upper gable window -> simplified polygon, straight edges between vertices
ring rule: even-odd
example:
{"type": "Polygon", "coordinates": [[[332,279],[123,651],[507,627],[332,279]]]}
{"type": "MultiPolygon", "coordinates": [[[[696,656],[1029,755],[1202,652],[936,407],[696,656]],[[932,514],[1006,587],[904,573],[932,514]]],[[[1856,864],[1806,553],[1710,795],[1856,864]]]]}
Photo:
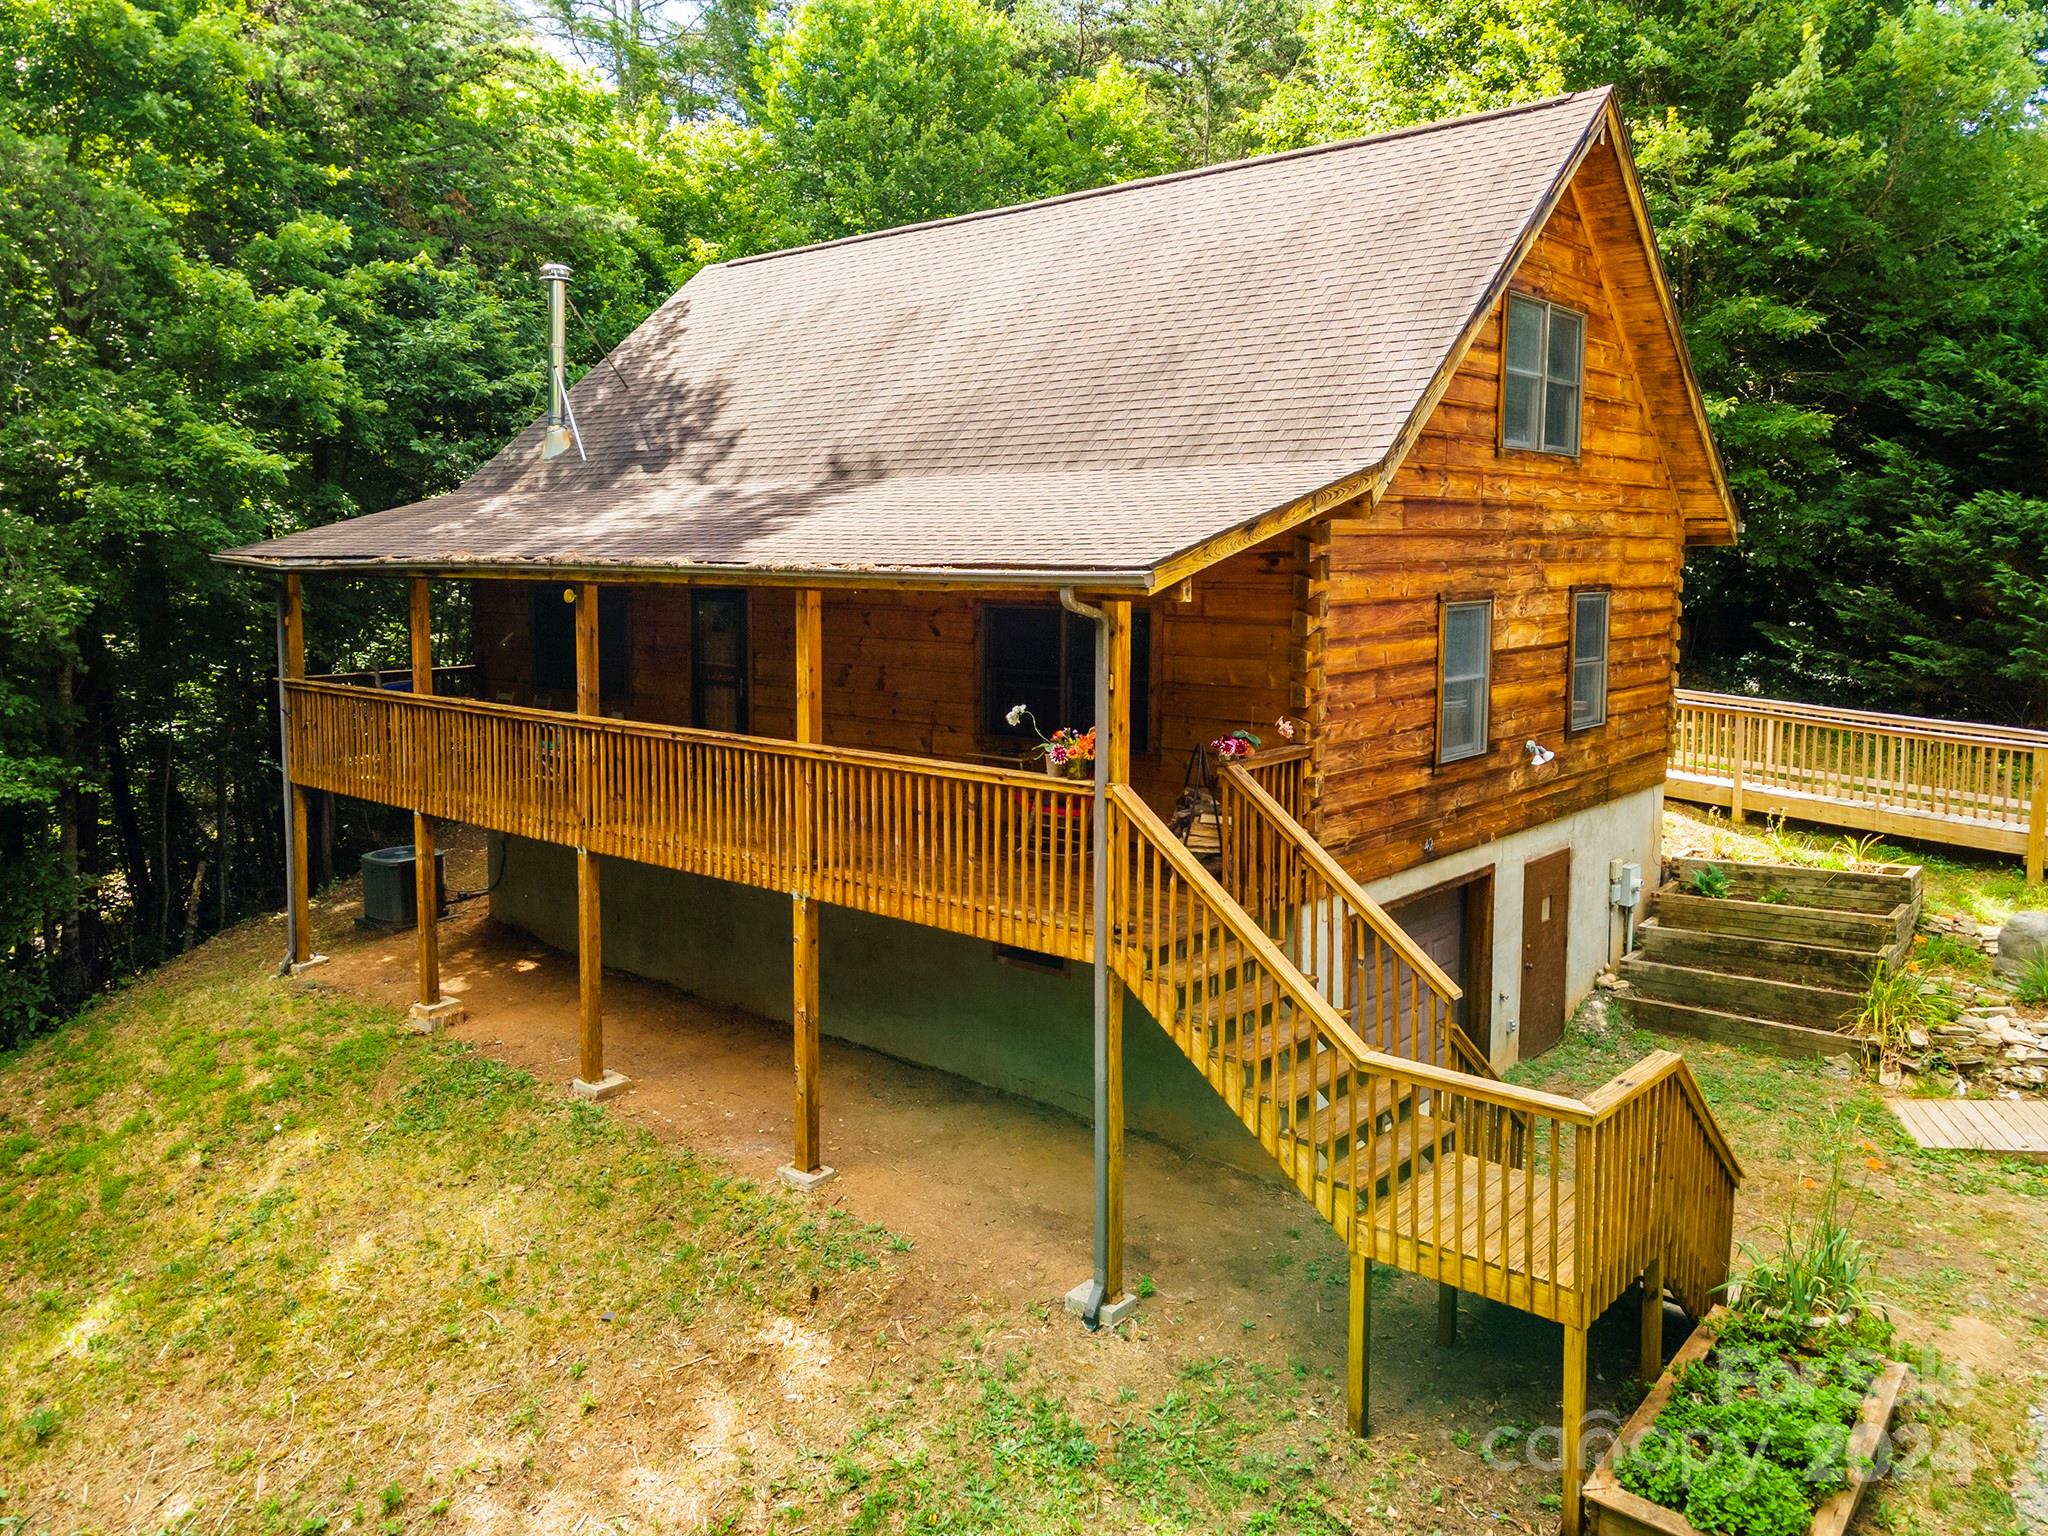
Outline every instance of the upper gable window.
{"type": "Polygon", "coordinates": [[[1502,440],[1507,447],[1575,455],[1579,452],[1584,324],[1582,314],[1515,293],[1507,301],[1502,440]]]}

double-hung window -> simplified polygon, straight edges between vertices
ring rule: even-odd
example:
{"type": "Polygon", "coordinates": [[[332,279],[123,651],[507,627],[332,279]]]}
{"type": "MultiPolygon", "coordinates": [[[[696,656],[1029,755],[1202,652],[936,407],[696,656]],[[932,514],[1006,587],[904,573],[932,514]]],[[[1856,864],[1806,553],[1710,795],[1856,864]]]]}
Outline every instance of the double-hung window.
{"type": "Polygon", "coordinates": [[[1502,402],[1502,441],[1506,447],[1572,455],[1579,452],[1583,363],[1584,317],[1576,312],[1523,295],[1511,294],[1507,300],[1505,361],[1502,402]]]}
{"type": "Polygon", "coordinates": [[[1438,736],[1438,762],[1444,764],[1483,756],[1487,749],[1492,629],[1492,601],[1488,600],[1447,602],[1442,610],[1438,736]]]}
{"type": "Polygon", "coordinates": [[[1607,590],[1575,592],[1572,599],[1569,730],[1582,731],[1604,724],[1607,713],[1608,646],[1610,598],[1607,590]]]}

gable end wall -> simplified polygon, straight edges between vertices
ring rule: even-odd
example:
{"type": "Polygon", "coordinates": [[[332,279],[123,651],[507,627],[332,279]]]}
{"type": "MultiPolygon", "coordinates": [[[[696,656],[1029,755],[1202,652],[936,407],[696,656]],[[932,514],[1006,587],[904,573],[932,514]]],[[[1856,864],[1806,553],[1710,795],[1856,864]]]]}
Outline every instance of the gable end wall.
{"type": "Polygon", "coordinates": [[[1331,519],[1324,674],[1321,838],[1360,876],[1371,881],[1660,783],[1664,773],[1683,557],[1682,513],[1633,362],[1617,326],[1582,201],[1620,194],[1614,180],[1580,175],[1519,268],[1510,286],[1587,314],[1582,450],[1578,458],[1501,449],[1498,435],[1503,303],[1497,304],[1413,449],[1377,505],[1331,519]],[[1445,766],[1435,764],[1440,603],[1490,595],[1495,608],[1489,749],[1483,757],[1445,766]],[[1565,735],[1571,593],[1580,586],[1611,589],[1609,712],[1605,726],[1565,735]],[[1558,754],[1554,764],[1532,769],[1523,744],[1532,738],[1558,754]]]}

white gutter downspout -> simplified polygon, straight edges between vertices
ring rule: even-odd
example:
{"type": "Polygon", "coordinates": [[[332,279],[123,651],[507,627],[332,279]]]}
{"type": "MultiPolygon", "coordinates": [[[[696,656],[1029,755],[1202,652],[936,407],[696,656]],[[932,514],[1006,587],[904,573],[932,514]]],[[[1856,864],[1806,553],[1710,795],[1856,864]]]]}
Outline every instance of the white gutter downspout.
{"type": "Polygon", "coordinates": [[[1078,1307],[1085,1325],[1092,1332],[1100,1327],[1109,1270],[1109,1064],[1108,1020],[1111,985],[1121,985],[1121,979],[1113,977],[1109,966],[1110,918],[1108,819],[1109,762],[1102,731],[1109,719],[1109,645],[1104,610],[1080,601],[1072,587],[1061,587],[1059,594],[1063,608],[1095,625],[1094,686],[1098,749],[1094,759],[1092,854],[1093,907],[1092,924],[1093,954],[1094,1231],[1093,1272],[1078,1307]]]}

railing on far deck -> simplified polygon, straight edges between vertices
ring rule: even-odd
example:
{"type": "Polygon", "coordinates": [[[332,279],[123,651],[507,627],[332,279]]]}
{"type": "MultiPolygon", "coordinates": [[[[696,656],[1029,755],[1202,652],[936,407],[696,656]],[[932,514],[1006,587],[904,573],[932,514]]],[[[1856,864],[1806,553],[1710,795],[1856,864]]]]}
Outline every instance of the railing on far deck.
{"type": "Polygon", "coordinates": [[[289,682],[285,688],[292,776],[300,784],[516,835],[776,890],[1074,958],[1089,954],[1088,873],[1092,803],[1091,786],[1018,771],[317,682],[289,682]],[[808,856],[799,833],[809,816],[815,836],[808,856]]]}
{"type": "Polygon", "coordinates": [[[2030,880],[2040,881],[2048,842],[2048,731],[1874,713],[1684,690],[1677,692],[1666,792],[1676,798],[1728,807],[1734,816],[1758,812],[2025,856],[2030,880]]]}

